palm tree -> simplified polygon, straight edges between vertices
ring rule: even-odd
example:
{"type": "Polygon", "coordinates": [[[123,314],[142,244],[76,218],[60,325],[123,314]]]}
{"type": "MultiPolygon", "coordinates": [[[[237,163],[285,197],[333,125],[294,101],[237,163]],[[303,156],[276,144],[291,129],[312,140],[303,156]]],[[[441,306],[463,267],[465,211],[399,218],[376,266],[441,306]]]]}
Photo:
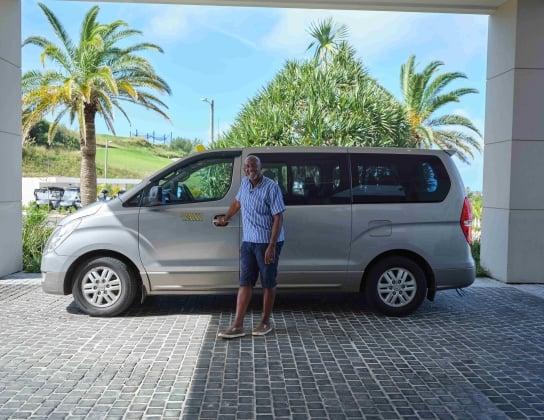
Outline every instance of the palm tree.
{"type": "Polygon", "coordinates": [[[96,200],[96,145],[95,118],[97,114],[103,118],[108,129],[115,135],[113,124],[115,108],[130,121],[127,114],[121,105],[125,102],[143,106],[169,119],[164,110],[168,108],[152,91],[171,94],[171,90],[167,83],[156,74],[151,64],[136,53],[140,51],[151,50],[163,52],[159,46],[149,43],[138,43],[128,46],[119,46],[120,42],[142,32],[128,28],[126,21],[118,20],[108,24],[102,24],[97,21],[99,6],[94,6],[87,12],[82,23],[79,44],[74,44],[57,18],[44,4],[38,3],[60,41],[60,46],[41,36],[29,36],[22,45],[36,45],[42,49],[41,57],[44,71],[32,70],[22,76],[23,100],[23,139],[33,125],[43,119],[44,115],[50,113],[55,116],[49,131],[49,139],[52,139],[62,118],[69,117],[71,123],[78,120],[81,155],[81,196],[83,206],[96,200]],[[45,70],[46,58],[53,64],[53,69],[45,70]]]}
{"type": "Polygon", "coordinates": [[[327,19],[310,25],[308,32],[314,39],[307,48],[307,51],[315,47],[314,55],[314,59],[318,60],[326,69],[329,60],[337,53],[341,44],[348,38],[348,30],[346,25],[334,23],[332,18],[330,17],[327,19]]]}
{"type": "Polygon", "coordinates": [[[460,102],[461,97],[468,94],[478,93],[477,89],[467,88],[454,89],[448,92],[443,92],[447,85],[455,80],[467,78],[465,74],[458,72],[452,72],[436,74],[443,63],[439,61],[432,61],[420,73],[416,73],[415,56],[411,55],[406,63],[401,66],[401,84],[404,108],[411,128],[413,147],[431,148],[433,146],[437,146],[442,149],[454,149],[461,161],[468,163],[467,155],[473,158],[472,148],[480,152],[481,148],[479,141],[469,133],[474,133],[481,138],[480,132],[468,118],[453,114],[448,114],[437,117],[435,115],[438,109],[450,103],[460,102]]]}

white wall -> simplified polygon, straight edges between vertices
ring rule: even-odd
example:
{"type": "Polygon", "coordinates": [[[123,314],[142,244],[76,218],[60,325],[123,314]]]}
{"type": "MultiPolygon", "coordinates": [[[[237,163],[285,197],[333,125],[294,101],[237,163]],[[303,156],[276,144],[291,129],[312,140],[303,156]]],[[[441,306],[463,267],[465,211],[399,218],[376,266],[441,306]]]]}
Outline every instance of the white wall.
{"type": "Polygon", "coordinates": [[[490,17],[488,45],[487,85],[485,135],[485,148],[481,250],[481,263],[495,279],[510,283],[544,283],[544,271],[542,265],[544,246],[544,147],[544,0],[510,0],[490,17]]]}
{"type": "Polygon", "coordinates": [[[0,107],[0,188],[1,192],[0,198],[0,276],[20,271],[22,267],[22,222],[21,189],[22,158],[21,149],[21,0],[0,0],[0,90],[1,94],[0,107]]]}

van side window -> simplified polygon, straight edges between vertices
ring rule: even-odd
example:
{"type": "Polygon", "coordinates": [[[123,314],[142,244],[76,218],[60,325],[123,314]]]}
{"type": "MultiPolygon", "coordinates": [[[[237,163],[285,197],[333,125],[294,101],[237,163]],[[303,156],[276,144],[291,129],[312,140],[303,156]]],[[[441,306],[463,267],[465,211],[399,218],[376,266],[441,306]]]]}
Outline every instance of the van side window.
{"type": "Polygon", "coordinates": [[[451,186],[451,182],[444,166],[439,158],[435,156],[420,155],[374,154],[351,154],[352,170],[352,191],[354,203],[380,203],[413,202],[439,202],[444,200],[448,193],[451,186]]]}
{"type": "Polygon", "coordinates": [[[350,204],[349,175],[349,166],[346,154],[323,154],[315,153],[293,154],[267,154],[260,155],[264,175],[276,181],[280,187],[286,205],[313,205],[350,204]]]}
{"type": "Polygon", "coordinates": [[[282,195],[285,196],[287,191],[287,168],[286,164],[282,163],[276,164],[268,164],[265,170],[264,167],[262,173],[266,177],[271,179],[278,184],[282,192],[282,195]]]}
{"type": "Polygon", "coordinates": [[[218,157],[193,162],[185,166],[174,169],[163,176],[149,187],[156,186],[160,187],[160,197],[156,197],[157,201],[164,205],[198,202],[212,201],[221,199],[226,195],[231,185],[234,159],[231,157],[218,157]]]}

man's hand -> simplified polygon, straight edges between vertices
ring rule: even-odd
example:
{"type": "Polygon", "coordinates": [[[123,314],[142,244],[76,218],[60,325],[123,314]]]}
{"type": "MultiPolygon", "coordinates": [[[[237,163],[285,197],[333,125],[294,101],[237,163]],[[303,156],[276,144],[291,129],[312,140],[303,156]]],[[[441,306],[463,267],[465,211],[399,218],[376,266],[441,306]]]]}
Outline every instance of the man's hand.
{"type": "Polygon", "coordinates": [[[264,255],[265,263],[266,264],[273,264],[275,260],[275,255],[276,249],[275,244],[269,244],[265,252],[265,257],[264,255]]]}
{"type": "Polygon", "coordinates": [[[241,206],[240,202],[236,200],[234,200],[231,204],[227,212],[223,215],[219,215],[214,217],[214,224],[217,226],[225,226],[227,225],[229,220],[240,210],[241,206]]]}
{"type": "Polygon", "coordinates": [[[216,226],[225,226],[228,224],[228,220],[227,220],[225,215],[220,215],[222,216],[217,216],[214,221],[216,226]]]}

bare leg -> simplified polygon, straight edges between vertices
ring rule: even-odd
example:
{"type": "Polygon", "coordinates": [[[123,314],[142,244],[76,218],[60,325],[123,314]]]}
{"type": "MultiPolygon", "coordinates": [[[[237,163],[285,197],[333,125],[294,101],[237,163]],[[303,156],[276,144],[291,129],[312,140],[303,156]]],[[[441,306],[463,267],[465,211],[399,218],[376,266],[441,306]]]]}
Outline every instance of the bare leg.
{"type": "Polygon", "coordinates": [[[235,319],[231,327],[239,328],[243,327],[244,318],[250,301],[252,296],[252,286],[240,286],[237,297],[237,301],[235,319]]]}
{"type": "Polygon", "coordinates": [[[276,288],[265,288],[263,296],[263,310],[261,323],[265,324],[269,324],[270,318],[273,308],[275,300],[276,292],[276,288]]]}

